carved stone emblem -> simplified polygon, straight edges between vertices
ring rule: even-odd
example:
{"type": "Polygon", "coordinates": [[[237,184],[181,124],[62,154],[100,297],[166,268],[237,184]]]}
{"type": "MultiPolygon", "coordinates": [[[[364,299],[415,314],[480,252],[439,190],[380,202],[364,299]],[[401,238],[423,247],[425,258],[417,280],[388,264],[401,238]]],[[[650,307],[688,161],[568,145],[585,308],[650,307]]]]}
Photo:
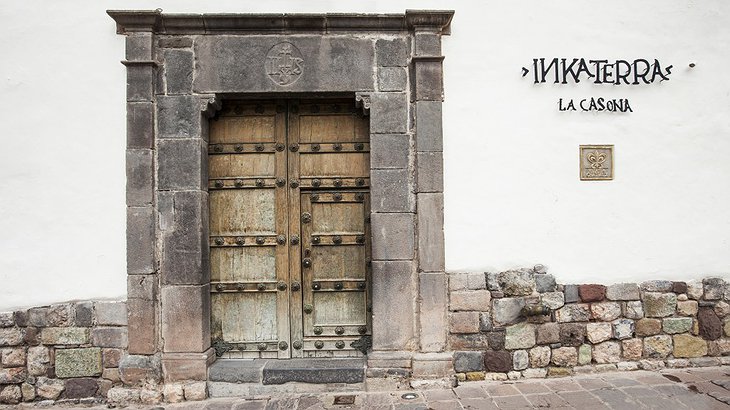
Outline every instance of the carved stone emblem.
{"type": "Polygon", "coordinates": [[[613,145],[580,145],[580,180],[613,180],[613,145]]]}
{"type": "Polygon", "coordinates": [[[282,42],[273,46],[267,54],[265,64],[267,73],[274,83],[281,86],[287,86],[293,84],[303,74],[304,62],[301,52],[292,44],[287,42],[282,42]]]}

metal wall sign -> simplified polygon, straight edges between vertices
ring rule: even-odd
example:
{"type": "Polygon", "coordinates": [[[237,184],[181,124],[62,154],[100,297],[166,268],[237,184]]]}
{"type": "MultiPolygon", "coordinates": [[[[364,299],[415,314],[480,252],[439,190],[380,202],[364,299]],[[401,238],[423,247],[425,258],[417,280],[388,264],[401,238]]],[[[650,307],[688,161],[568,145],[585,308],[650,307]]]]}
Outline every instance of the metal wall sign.
{"type": "Polygon", "coordinates": [[[579,150],[580,158],[580,180],[613,180],[614,172],[614,145],[581,145],[579,150]]]}

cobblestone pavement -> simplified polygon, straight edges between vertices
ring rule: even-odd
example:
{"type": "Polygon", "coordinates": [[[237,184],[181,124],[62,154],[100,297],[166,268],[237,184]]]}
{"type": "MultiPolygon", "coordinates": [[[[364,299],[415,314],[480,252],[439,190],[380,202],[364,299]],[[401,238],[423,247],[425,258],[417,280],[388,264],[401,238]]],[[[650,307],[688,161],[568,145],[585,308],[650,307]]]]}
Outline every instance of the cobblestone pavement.
{"type": "MultiPolygon", "coordinates": [[[[468,382],[452,389],[386,392],[334,393],[287,395],[269,397],[214,399],[198,402],[127,407],[131,409],[160,410],[259,410],[290,409],[294,410],[347,409],[459,410],[464,409],[529,409],[539,408],[588,410],[593,409],[730,409],[730,366],[719,367],[664,370],[660,372],[643,371],[608,373],[549,379],[533,379],[514,381],[468,382]],[[416,397],[411,399],[402,398],[405,393],[414,393],[416,397]],[[335,404],[336,400],[345,401],[341,404],[335,404]]],[[[85,407],[52,406],[53,409],[70,408],[105,409],[107,406],[85,407]]],[[[27,409],[39,407],[31,405],[21,405],[7,408],[27,409]]]]}

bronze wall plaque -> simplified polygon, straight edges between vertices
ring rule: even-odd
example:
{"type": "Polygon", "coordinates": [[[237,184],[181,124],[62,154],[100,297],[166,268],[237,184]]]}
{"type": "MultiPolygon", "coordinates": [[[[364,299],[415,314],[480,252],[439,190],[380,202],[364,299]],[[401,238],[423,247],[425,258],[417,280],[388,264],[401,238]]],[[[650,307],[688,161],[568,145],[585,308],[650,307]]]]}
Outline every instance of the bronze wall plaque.
{"type": "Polygon", "coordinates": [[[613,162],[614,158],[613,151],[614,145],[580,145],[580,180],[613,180],[613,162]]]}

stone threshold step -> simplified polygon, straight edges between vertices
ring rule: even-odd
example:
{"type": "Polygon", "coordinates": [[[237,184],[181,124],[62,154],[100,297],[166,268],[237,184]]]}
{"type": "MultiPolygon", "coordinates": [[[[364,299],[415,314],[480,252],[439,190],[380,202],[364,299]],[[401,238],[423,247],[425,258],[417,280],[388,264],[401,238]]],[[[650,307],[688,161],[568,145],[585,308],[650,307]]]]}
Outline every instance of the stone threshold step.
{"type": "Polygon", "coordinates": [[[219,359],[209,368],[208,377],[208,382],[245,383],[260,383],[264,385],[277,385],[292,382],[316,384],[328,384],[332,383],[353,384],[364,382],[365,378],[366,358],[307,358],[305,359],[255,359],[251,360],[239,359],[219,359]]]}

